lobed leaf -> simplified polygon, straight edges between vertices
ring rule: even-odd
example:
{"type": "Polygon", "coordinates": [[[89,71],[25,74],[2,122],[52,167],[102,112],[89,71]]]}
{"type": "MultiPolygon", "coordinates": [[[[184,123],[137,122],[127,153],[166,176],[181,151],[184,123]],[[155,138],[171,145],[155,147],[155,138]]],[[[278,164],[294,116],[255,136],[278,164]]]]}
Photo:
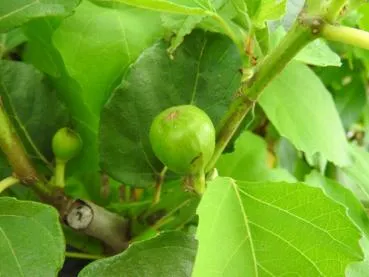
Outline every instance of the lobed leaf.
{"type": "Polygon", "coordinates": [[[199,221],[197,236],[199,247],[193,273],[193,277],[222,276],[280,276],[292,272],[300,276],[343,276],[347,265],[355,261],[360,261],[364,258],[359,245],[360,233],[347,216],[344,207],[325,196],[320,189],[310,187],[300,183],[291,184],[287,183],[259,182],[252,183],[237,181],[227,178],[217,178],[209,184],[198,209],[199,221]]]}

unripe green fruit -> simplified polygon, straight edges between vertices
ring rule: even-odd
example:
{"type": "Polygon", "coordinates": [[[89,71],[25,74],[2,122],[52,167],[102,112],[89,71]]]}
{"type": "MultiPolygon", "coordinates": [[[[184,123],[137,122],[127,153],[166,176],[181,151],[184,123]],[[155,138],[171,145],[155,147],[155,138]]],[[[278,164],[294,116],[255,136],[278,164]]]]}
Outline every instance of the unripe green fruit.
{"type": "Polygon", "coordinates": [[[180,174],[192,174],[203,170],[206,165],[211,158],[215,147],[215,130],[211,120],[204,111],[192,105],[183,105],[169,108],[158,114],[151,125],[150,134],[150,141],[154,152],[161,162],[174,172],[180,174]]]}
{"type": "Polygon", "coordinates": [[[70,129],[65,127],[58,130],[55,134],[52,140],[52,149],[56,159],[62,161],[66,162],[71,159],[75,157],[80,151],[82,147],[82,141],[78,133],[70,129]]]}

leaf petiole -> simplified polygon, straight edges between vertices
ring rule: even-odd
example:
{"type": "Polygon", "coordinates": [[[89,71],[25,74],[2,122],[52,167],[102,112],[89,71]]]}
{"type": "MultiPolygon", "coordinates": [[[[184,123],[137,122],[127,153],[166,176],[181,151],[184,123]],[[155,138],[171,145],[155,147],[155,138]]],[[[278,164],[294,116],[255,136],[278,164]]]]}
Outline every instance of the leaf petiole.
{"type": "Polygon", "coordinates": [[[346,44],[355,46],[369,50],[369,32],[364,31],[362,30],[344,26],[337,26],[330,24],[325,24],[321,31],[321,36],[326,39],[332,41],[340,42],[346,44]]]}
{"type": "Polygon", "coordinates": [[[18,183],[19,183],[19,179],[15,178],[17,177],[10,176],[0,181],[0,193],[1,193],[6,189],[18,183]]]}
{"type": "Polygon", "coordinates": [[[96,260],[101,259],[106,257],[99,255],[88,254],[86,253],[73,252],[65,252],[65,256],[69,258],[85,259],[90,260],[96,260]]]}

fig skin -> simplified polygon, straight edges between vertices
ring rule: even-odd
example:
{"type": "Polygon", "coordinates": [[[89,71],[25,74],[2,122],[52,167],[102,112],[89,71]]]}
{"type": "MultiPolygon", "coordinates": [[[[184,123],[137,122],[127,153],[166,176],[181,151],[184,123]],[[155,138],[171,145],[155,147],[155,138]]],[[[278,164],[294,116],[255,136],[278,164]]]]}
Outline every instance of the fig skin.
{"type": "Polygon", "coordinates": [[[58,130],[55,134],[52,140],[52,149],[55,156],[56,160],[66,162],[75,157],[80,151],[82,147],[82,141],[78,133],[77,133],[71,129],[65,127],[58,130]]]}
{"type": "Polygon", "coordinates": [[[155,117],[150,129],[150,140],[153,151],[160,161],[172,171],[179,174],[193,174],[204,170],[205,166],[211,158],[213,154],[215,146],[215,130],[212,121],[205,112],[193,105],[182,105],[172,107],[165,110],[155,117]]]}

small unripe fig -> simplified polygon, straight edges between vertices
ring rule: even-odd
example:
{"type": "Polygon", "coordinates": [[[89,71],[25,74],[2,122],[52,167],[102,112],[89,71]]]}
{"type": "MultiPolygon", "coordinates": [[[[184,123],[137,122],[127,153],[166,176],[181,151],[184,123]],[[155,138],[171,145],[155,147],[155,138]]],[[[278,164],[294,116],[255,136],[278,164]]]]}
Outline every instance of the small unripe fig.
{"type": "Polygon", "coordinates": [[[77,133],[71,129],[65,127],[58,130],[55,134],[52,140],[52,149],[56,159],[62,161],[66,162],[71,159],[75,157],[80,151],[82,147],[82,141],[78,133],[77,133]]]}
{"type": "Polygon", "coordinates": [[[205,112],[193,105],[182,105],[169,108],[157,115],[152,123],[150,131],[150,141],[154,152],[158,159],[172,171],[179,174],[191,174],[199,172],[203,169],[211,158],[215,147],[215,130],[211,120],[205,112]]]}

